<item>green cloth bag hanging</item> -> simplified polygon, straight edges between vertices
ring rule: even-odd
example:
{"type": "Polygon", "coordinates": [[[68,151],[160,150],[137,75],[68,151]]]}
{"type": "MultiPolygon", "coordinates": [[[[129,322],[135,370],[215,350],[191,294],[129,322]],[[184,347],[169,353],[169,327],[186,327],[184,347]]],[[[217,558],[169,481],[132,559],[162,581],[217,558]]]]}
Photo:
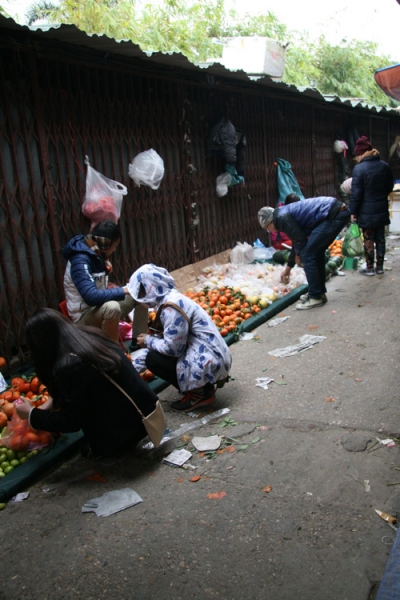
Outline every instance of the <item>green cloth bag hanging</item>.
{"type": "Polygon", "coordinates": [[[277,183],[278,197],[277,204],[284,203],[287,196],[292,193],[296,193],[300,198],[300,199],[304,199],[304,196],[302,192],[295,176],[291,168],[291,164],[287,161],[281,158],[277,158],[277,183]]]}

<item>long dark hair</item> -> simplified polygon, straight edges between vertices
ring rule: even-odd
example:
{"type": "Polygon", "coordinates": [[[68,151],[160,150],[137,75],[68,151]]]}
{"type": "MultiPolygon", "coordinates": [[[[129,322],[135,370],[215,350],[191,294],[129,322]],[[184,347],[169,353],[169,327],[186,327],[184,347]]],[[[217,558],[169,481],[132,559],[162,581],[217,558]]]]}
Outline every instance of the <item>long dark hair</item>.
{"type": "Polygon", "coordinates": [[[41,308],[26,323],[26,338],[31,354],[37,376],[47,387],[51,395],[57,390],[54,374],[54,366],[70,354],[75,354],[83,361],[93,365],[100,371],[112,373],[118,372],[122,365],[122,357],[118,351],[119,346],[114,342],[99,328],[77,325],[57,311],[49,308],[41,308]]]}

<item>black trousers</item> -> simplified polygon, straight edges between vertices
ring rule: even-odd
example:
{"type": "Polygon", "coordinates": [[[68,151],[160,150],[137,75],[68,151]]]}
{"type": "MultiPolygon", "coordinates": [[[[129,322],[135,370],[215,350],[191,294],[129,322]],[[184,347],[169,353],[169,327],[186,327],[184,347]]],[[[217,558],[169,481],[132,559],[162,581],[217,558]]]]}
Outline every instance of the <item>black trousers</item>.
{"type": "Polygon", "coordinates": [[[178,389],[179,389],[176,370],[177,358],[164,355],[151,349],[146,356],[146,367],[155,375],[166,381],[178,389]]]}

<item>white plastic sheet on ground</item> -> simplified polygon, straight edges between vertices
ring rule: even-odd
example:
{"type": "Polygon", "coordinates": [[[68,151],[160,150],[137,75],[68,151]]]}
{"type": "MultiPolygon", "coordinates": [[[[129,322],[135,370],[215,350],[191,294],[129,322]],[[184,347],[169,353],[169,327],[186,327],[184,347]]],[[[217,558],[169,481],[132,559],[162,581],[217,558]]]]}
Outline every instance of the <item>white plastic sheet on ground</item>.
{"type": "Polygon", "coordinates": [[[285,317],[279,317],[268,322],[268,327],[273,327],[278,325],[284,322],[291,317],[287,316],[283,316],[285,317]]]}
{"type": "Polygon", "coordinates": [[[295,345],[290,346],[283,348],[281,348],[268,352],[269,355],[276,357],[286,357],[294,355],[307,350],[311,348],[316,344],[321,342],[327,338],[324,336],[316,336],[305,334],[300,338],[300,343],[295,345]]]}
{"type": "Polygon", "coordinates": [[[271,382],[274,382],[274,379],[267,377],[263,377],[261,378],[256,378],[256,387],[260,387],[265,390],[267,390],[270,388],[268,387],[271,382]]]}
{"type": "MultiPolygon", "coordinates": [[[[188,431],[205,425],[209,422],[222,416],[229,413],[231,409],[223,408],[205,416],[191,423],[187,423],[183,425],[174,431],[167,431],[164,435],[160,443],[160,446],[170,440],[180,436],[184,434],[188,431]]],[[[154,449],[154,445],[151,441],[149,442],[145,442],[138,446],[141,450],[149,450],[154,449]]]]}

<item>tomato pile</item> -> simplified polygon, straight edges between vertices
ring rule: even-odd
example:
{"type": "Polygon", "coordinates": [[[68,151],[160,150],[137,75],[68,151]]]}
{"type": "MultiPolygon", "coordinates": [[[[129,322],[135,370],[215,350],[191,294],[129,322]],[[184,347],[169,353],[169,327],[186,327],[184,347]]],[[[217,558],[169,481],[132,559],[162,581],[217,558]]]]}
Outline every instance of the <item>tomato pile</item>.
{"type": "Polygon", "coordinates": [[[268,300],[256,296],[248,298],[238,290],[224,286],[219,288],[205,288],[201,291],[197,292],[193,291],[187,291],[186,296],[192,299],[204,309],[209,314],[223,337],[227,336],[230,333],[237,333],[242,323],[268,306],[269,304],[268,300]]]}
{"type": "Polygon", "coordinates": [[[46,386],[40,382],[39,378],[34,375],[30,377],[16,377],[11,380],[11,385],[4,391],[0,394],[0,430],[4,425],[1,414],[5,413],[9,419],[12,415],[14,407],[13,402],[21,397],[26,397],[33,407],[38,407],[45,403],[49,395],[46,386]]]}
{"type": "Polygon", "coordinates": [[[47,389],[36,376],[32,375],[31,377],[16,377],[11,380],[11,385],[0,394],[0,478],[4,477],[16,467],[35,455],[41,448],[50,444],[53,436],[48,432],[35,430],[30,427],[28,421],[19,419],[13,402],[23,397],[27,398],[33,407],[38,407],[45,403],[49,395],[47,389]]]}

